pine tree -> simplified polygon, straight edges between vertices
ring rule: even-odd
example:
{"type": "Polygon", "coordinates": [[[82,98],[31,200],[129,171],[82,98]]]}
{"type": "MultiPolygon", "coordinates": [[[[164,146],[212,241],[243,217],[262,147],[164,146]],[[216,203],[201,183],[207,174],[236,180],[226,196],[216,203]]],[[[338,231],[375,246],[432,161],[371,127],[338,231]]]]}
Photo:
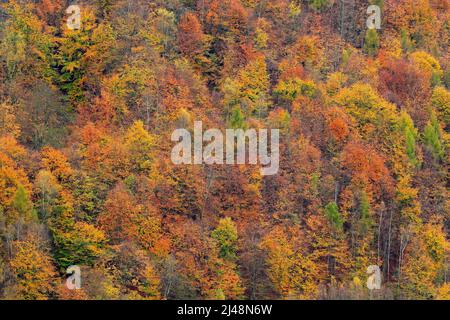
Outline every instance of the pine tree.
{"type": "Polygon", "coordinates": [[[374,29],[368,29],[366,33],[364,44],[364,50],[369,56],[374,57],[377,53],[378,51],[380,46],[380,42],[378,34],[376,30],[374,29]]]}
{"type": "Polygon", "coordinates": [[[412,166],[416,167],[420,163],[417,157],[416,152],[416,140],[418,136],[418,132],[414,125],[413,121],[406,111],[402,111],[400,116],[401,120],[401,124],[405,140],[406,146],[406,153],[412,166]]]}
{"type": "Polygon", "coordinates": [[[236,254],[236,248],[238,236],[236,227],[233,221],[229,218],[225,218],[220,220],[218,227],[212,232],[211,237],[217,241],[219,248],[220,258],[231,261],[235,261],[237,257],[236,254]]]}
{"type": "Polygon", "coordinates": [[[231,111],[230,118],[229,116],[229,121],[231,128],[236,129],[241,129],[245,128],[245,118],[243,113],[240,107],[239,106],[235,106],[231,111]]]}
{"type": "Polygon", "coordinates": [[[334,202],[333,202],[328,204],[325,208],[325,212],[327,217],[334,227],[338,230],[342,230],[343,226],[343,219],[340,213],[339,214],[339,209],[336,203],[334,202]]]}
{"type": "Polygon", "coordinates": [[[34,217],[35,219],[35,212],[33,208],[33,204],[30,199],[30,198],[25,189],[22,185],[19,185],[13,200],[13,206],[14,210],[18,213],[18,216],[26,221],[31,221],[34,217]]]}
{"type": "Polygon", "coordinates": [[[424,141],[428,148],[431,152],[435,160],[443,160],[445,156],[445,150],[441,142],[441,129],[435,113],[433,111],[431,119],[425,128],[424,133],[424,141]]]}

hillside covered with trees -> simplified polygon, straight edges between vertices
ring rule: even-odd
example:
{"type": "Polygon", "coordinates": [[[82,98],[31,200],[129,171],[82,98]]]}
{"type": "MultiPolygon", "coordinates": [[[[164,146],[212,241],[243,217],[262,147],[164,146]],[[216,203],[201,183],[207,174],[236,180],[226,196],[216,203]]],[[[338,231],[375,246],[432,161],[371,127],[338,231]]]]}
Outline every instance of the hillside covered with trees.
{"type": "Polygon", "coordinates": [[[450,134],[450,7],[449,0],[99,0],[70,2],[62,0],[12,0],[0,4],[0,299],[443,299],[450,300],[449,267],[449,199],[448,170],[450,134]],[[258,165],[175,165],[171,160],[171,133],[178,128],[193,128],[194,121],[203,121],[203,128],[280,128],[280,169],[277,175],[262,176],[258,165]],[[383,282],[382,289],[369,292],[366,286],[368,266],[381,267],[383,282]],[[68,266],[81,267],[82,288],[74,291],[65,286],[68,266]],[[381,29],[368,29],[369,5],[381,7],[381,29]],[[81,17],[79,28],[70,28],[66,9],[72,4],[79,5],[81,17]]]}

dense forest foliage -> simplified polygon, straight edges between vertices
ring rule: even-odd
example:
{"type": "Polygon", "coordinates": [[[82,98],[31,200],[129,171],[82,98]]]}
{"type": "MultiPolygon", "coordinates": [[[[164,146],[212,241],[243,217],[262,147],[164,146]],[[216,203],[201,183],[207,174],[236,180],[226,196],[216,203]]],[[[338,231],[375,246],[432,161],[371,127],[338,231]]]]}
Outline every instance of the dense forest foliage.
{"type": "Polygon", "coordinates": [[[104,0],[80,1],[46,0],[13,0],[0,3],[0,299],[450,299],[449,268],[449,207],[448,178],[450,111],[450,8],[448,0],[104,0]],[[171,160],[171,134],[175,128],[192,128],[195,120],[210,128],[280,128],[280,169],[277,175],[262,177],[256,165],[174,165],[171,160]],[[379,265],[383,276],[383,289],[371,292],[366,288],[368,266],[379,265]],[[82,289],[70,291],[65,285],[68,266],[81,266],[82,289]],[[80,29],[68,28],[66,9],[73,3],[82,8],[80,29]],[[370,4],[381,6],[381,29],[368,29],[366,22],[370,4]]]}

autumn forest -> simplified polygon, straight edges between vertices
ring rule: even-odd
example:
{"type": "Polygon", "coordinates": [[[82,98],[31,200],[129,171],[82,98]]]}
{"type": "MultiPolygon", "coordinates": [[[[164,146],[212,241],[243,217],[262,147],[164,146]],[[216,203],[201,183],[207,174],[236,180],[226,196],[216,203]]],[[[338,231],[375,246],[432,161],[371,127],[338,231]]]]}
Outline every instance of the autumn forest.
{"type": "Polygon", "coordinates": [[[450,300],[450,210],[448,172],[450,140],[450,2],[446,0],[100,0],[83,1],[47,0],[11,0],[0,2],[0,299],[9,300],[341,300],[450,300]],[[262,175],[259,164],[175,164],[171,159],[174,129],[193,130],[196,120],[206,129],[279,129],[279,170],[273,175],[262,175]],[[68,268],[78,267],[82,284],[75,288],[68,286],[68,268]],[[380,287],[368,286],[371,267],[379,271],[380,287]]]}

